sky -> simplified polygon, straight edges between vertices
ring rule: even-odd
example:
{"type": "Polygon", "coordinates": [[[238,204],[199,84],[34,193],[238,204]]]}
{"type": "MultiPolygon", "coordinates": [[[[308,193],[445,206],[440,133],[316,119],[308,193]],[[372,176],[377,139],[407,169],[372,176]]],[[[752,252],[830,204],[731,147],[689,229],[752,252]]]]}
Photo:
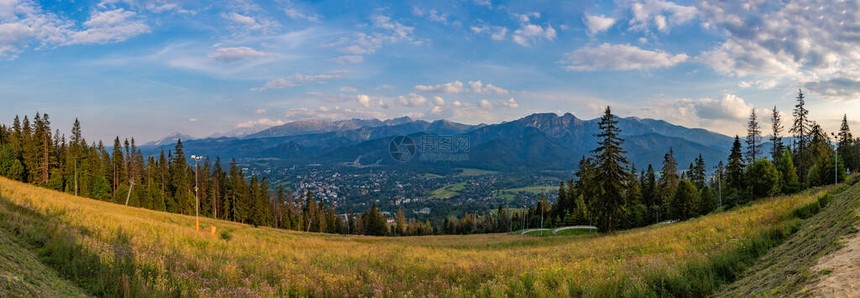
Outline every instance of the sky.
{"type": "Polygon", "coordinates": [[[49,114],[53,126],[66,134],[77,117],[88,140],[133,137],[143,143],[178,131],[195,137],[260,128],[305,119],[391,118],[404,116],[427,120],[445,119],[469,124],[507,122],[535,112],[572,113],[583,120],[598,117],[608,104],[618,116],[662,119],[678,125],[704,128],[729,135],[743,134],[751,111],[756,109],[763,127],[769,127],[770,110],[776,105],[788,123],[798,90],[803,88],[811,117],[828,130],[836,130],[843,113],[859,128],[860,91],[860,1],[675,1],[538,1],[455,0],[423,1],[183,1],[161,0],[52,1],[0,0],[0,123],[8,124],[15,115],[49,114]]]}

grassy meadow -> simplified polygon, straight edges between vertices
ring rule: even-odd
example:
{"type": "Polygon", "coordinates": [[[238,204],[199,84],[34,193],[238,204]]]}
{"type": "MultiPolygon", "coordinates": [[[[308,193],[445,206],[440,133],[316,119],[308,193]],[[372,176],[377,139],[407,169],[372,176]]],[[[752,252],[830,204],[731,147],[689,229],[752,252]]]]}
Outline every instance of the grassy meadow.
{"type": "MultiPolygon", "coordinates": [[[[763,237],[785,238],[784,226],[796,227],[800,220],[791,211],[813,202],[828,192],[827,188],[811,190],[797,195],[764,199],[747,206],[678,223],[657,225],[605,235],[595,234],[543,237],[497,234],[455,236],[377,237],[305,233],[250,226],[205,218],[203,224],[217,226],[218,235],[193,231],[194,217],[135,208],[78,197],[0,178],[0,225],[0,231],[21,238],[37,238],[24,244],[38,252],[41,261],[52,265],[63,277],[74,281],[90,294],[99,295],[165,296],[172,295],[207,296],[379,295],[490,296],[518,295],[539,296],[579,295],[594,296],[652,293],[679,293],[667,281],[678,282],[679,288],[686,285],[679,281],[696,270],[722,270],[719,263],[715,268],[710,260],[749,251],[761,255],[760,246],[774,244],[755,242],[763,237]],[[93,271],[115,284],[113,289],[104,281],[92,280],[93,271]],[[46,236],[39,238],[38,233],[29,229],[44,229],[46,236]],[[75,264],[80,258],[79,266],[70,267],[63,262],[75,264]]],[[[700,289],[694,284],[691,292],[714,291],[713,285],[700,285],[700,289]]]]}

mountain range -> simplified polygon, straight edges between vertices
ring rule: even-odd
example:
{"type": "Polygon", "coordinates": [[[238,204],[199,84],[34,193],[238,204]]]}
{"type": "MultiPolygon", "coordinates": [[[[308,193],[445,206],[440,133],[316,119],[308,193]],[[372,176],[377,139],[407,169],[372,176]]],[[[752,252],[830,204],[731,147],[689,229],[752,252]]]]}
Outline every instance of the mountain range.
{"type": "MultiPolygon", "coordinates": [[[[338,121],[316,120],[297,121],[241,136],[183,140],[185,153],[233,158],[242,162],[262,159],[279,161],[282,165],[311,163],[361,165],[397,165],[417,167],[463,167],[498,170],[511,169],[565,170],[576,169],[579,159],[597,146],[598,119],[582,120],[571,114],[537,113],[512,121],[495,124],[468,125],[444,120],[431,121],[417,120],[406,117],[385,120],[369,119],[355,119],[338,121]],[[422,161],[419,157],[403,163],[392,158],[389,149],[393,137],[401,135],[408,136],[421,147],[424,136],[457,136],[468,141],[468,152],[460,152],[466,157],[456,161],[422,161]]],[[[726,158],[733,138],[703,129],[683,127],[659,120],[628,117],[617,118],[628,159],[640,169],[650,163],[658,170],[665,154],[672,149],[681,170],[701,154],[709,167],[726,158]]],[[[142,147],[146,154],[150,154],[173,149],[177,134],[142,147]]],[[[417,157],[427,152],[419,150],[417,157]]]]}

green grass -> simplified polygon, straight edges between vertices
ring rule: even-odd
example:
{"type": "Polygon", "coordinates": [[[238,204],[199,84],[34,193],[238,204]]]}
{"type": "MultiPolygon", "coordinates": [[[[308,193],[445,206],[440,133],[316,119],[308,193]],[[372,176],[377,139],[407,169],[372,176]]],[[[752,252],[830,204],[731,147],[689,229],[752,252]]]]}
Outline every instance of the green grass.
{"type": "Polygon", "coordinates": [[[524,234],[524,235],[531,236],[553,236],[553,235],[551,230],[543,230],[539,231],[531,231],[524,234]]]}
{"type": "Polygon", "coordinates": [[[463,168],[460,173],[456,175],[461,177],[478,176],[495,174],[499,173],[497,171],[483,170],[479,169],[467,168],[463,168]]]}
{"type": "Polygon", "coordinates": [[[0,297],[86,297],[85,293],[68,281],[62,278],[54,271],[39,261],[37,255],[25,247],[12,240],[16,237],[0,229],[0,297]]]}
{"type": "Polygon", "coordinates": [[[558,186],[535,185],[529,186],[517,188],[512,188],[499,190],[494,193],[494,199],[502,199],[507,201],[511,201],[515,199],[517,193],[525,192],[532,194],[539,194],[546,193],[544,194],[554,193],[558,191],[558,186]]]}
{"type": "Polygon", "coordinates": [[[461,183],[452,184],[441,187],[431,192],[430,199],[445,199],[453,197],[460,195],[460,191],[464,190],[467,182],[459,182],[461,183]]]}
{"type": "MultiPolygon", "coordinates": [[[[791,212],[814,202],[824,206],[820,215],[842,203],[846,195],[836,195],[831,199],[820,199],[830,188],[818,188],[795,195],[762,199],[737,208],[668,225],[656,225],[608,234],[583,235],[579,237],[527,237],[502,233],[496,234],[407,237],[348,236],[276,230],[211,219],[203,219],[206,224],[219,227],[220,236],[197,232],[190,228],[195,218],[82,198],[0,178],[0,195],[9,200],[0,204],[0,229],[38,256],[39,260],[92,296],[263,296],[409,296],[488,297],[511,296],[536,297],[559,296],[708,296],[721,285],[737,278],[762,255],[819,215],[803,221],[791,212]]],[[[848,190],[856,197],[860,192],[858,185],[848,190]]]]}
{"type": "Polygon", "coordinates": [[[859,222],[857,212],[860,208],[860,189],[858,185],[848,188],[844,185],[839,188],[848,190],[832,196],[828,195],[795,210],[794,216],[800,218],[808,218],[799,225],[797,232],[784,243],[772,249],[740,276],[739,280],[727,286],[717,293],[718,296],[783,296],[804,295],[805,286],[814,282],[820,277],[809,270],[817,263],[819,258],[840,247],[840,240],[844,236],[855,232],[859,222]]]}
{"type": "Polygon", "coordinates": [[[597,234],[597,231],[590,229],[565,229],[567,230],[562,230],[557,232],[556,235],[559,236],[577,235],[588,234],[597,234]]]}

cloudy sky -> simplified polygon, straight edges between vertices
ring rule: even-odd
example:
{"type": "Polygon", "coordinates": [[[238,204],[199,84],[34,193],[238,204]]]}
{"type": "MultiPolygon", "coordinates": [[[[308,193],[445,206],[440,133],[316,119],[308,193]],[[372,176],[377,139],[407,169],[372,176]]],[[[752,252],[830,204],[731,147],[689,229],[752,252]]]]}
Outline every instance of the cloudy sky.
{"type": "Polygon", "coordinates": [[[410,117],[431,120],[443,118],[464,123],[491,123],[515,119],[534,112],[568,112],[585,119],[595,118],[607,104],[619,115],[662,119],[685,126],[706,128],[727,134],[743,133],[744,123],[751,109],[770,109],[775,105],[789,116],[798,88],[806,90],[812,117],[829,130],[837,127],[840,115],[860,111],[860,1],[627,1],[511,1],[483,0],[421,1],[225,1],[119,0],[95,1],[54,1],[0,0],[0,122],[10,123],[15,114],[49,113],[54,126],[67,132],[75,116],[81,119],[86,137],[91,139],[130,135],[144,142],[178,131],[200,137],[233,130],[271,125],[309,118],[329,119],[410,117]]]}

